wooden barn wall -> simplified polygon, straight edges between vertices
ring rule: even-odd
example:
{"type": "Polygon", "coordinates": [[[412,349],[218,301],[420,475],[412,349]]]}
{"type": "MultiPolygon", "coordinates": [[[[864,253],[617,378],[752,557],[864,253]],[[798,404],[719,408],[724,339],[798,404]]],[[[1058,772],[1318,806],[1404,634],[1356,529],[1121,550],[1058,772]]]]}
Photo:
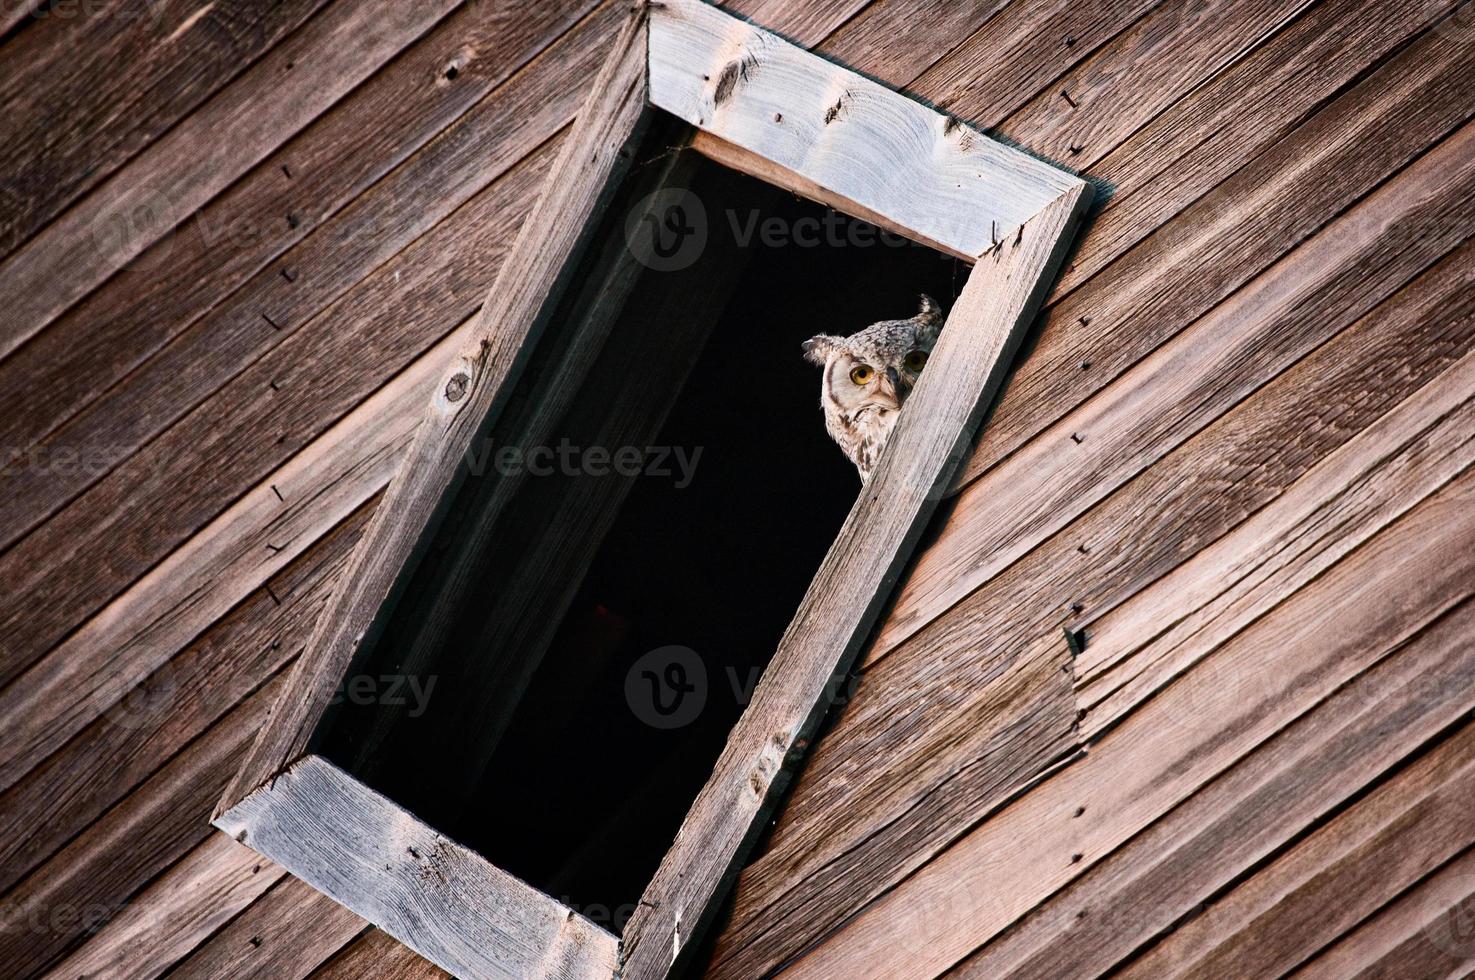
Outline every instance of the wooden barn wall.
{"type": "MultiPolygon", "coordinates": [[[[1452,0],[744,0],[728,8],[1099,181],[1102,199],[986,429],[858,669],[858,680],[737,887],[704,968],[715,977],[1218,975],[1465,975],[1475,963],[1467,917],[1475,907],[1475,474],[1475,8],[1452,0]]],[[[207,825],[210,810],[256,732],[516,232],[627,6],[623,1],[121,0],[83,4],[0,4],[0,847],[0,961],[7,976],[433,976],[437,969],[207,825]]]]}

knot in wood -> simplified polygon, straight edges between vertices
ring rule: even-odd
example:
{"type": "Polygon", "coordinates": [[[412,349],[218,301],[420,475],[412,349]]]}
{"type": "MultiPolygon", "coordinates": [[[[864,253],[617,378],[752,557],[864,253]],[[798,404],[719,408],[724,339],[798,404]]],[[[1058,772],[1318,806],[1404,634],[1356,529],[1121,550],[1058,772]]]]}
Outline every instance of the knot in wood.
{"type": "Polygon", "coordinates": [[[463,372],[459,372],[450,378],[446,385],[445,392],[447,400],[453,403],[459,401],[465,396],[470,380],[469,376],[463,372]]]}

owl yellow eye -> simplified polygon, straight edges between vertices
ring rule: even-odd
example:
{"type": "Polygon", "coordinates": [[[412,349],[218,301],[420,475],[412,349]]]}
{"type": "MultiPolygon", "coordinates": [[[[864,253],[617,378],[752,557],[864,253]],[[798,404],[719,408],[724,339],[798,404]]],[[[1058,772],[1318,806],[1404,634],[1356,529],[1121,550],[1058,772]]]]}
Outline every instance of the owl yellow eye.
{"type": "Polygon", "coordinates": [[[870,367],[866,365],[858,365],[851,370],[849,377],[853,383],[860,385],[864,385],[870,382],[874,376],[874,370],[870,367]]]}
{"type": "Polygon", "coordinates": [[[927,362],[928,356],[927,352],[919,349],[908,352],[904,360],[904,365],[907,370],[913,373],[919,373],[927,362]]]}

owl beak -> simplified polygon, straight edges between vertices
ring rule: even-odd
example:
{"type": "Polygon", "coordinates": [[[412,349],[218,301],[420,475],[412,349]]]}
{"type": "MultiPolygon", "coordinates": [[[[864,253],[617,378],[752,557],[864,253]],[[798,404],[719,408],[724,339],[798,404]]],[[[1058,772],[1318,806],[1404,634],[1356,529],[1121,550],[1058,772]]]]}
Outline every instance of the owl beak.
{"type": "Polygon", "coordinates": [[[899,378],[894,370],[889,370],[877,377],[874,390],[868,400],[880,408],[891,411],[899,411],[901,407],[899,378]]]}

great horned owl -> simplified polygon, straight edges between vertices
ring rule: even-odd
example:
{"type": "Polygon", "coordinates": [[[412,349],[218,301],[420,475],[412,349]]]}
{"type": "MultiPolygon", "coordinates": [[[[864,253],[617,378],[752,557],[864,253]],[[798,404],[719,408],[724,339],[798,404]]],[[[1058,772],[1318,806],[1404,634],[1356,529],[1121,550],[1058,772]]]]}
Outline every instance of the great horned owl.
{"type": "Polygon", "coordinates": [[[943,324],[943,313],[935,301],[923,294],[918,314],[908,319],[880,321],[846,337],[820,334],[803,343],[804,357],[824,369],[820,398],[827,430],[858,469],[863,483],[867,480],[896,421],[898,413],[922,371],[943,324]]]}

